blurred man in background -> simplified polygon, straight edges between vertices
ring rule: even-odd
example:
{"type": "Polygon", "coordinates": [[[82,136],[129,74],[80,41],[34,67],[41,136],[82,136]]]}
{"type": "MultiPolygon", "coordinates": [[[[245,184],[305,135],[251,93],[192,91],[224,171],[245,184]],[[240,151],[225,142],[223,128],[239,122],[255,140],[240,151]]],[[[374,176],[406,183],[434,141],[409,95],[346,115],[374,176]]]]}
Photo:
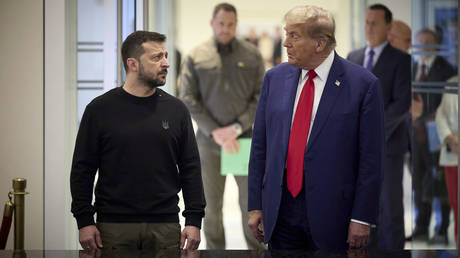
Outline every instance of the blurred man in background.
{"type": "MultiPolygon", "coordinates": [[[[194,48],[184,61],[180,78],[180,97],[188,107],[198,126],[198,130],[196,136],[200,153],[205,195],[207,199],[204,222],[204,230],[206,241],[206,249],[225,249],[225,239],[222,210],[226,176],[221,174],[221,150],[231,154],[239,152],[240,145],[237,138],[244,137],[251,137],[256,107],[258,101],[264,73],[264,64],[261,55],[255,46],[246,41],[235,38],[237,23],[237,12],[234,6],[227,3],[217,4],[214,10],[211,22],[214,36],[206,42],[194,48]]],[[[263,248],[252,235],[246,223],[248,218],[247,205],[247,176],[234,176],[239,190],[239,201],[245,238],[249,249],[256,249],[263,248]]]]}
{"type": "Polygon", "coordinates": [[[388,34],[388,40],[389,42],[393,47],[398,49],[404,52],[408,52],[411,47],[411,30],[409,26],[407,24],[400,20],[393,20],[391,26],[391,28],[388,34]]]}
{"type": "Polygon", "coordinates": [[[411,91],[410,68],[411,60],[409,55],[391,46],[387,39],[390,32],[392,21],[392,13],[386,6],[379,4],[373,4],[366,10],[365,33],[368,44],[363,48],[353,51],[349,54],[348,59],[372,72],[380,81],[383,94],[385,113],[386,152],[385,169],[380,202],[380,211],[376,234],[370,244],[378,243],[378,247],[382,249],[403,249],[405,242],[404,213],[403,202],[403,172],[404,156],[408,149],[409,139],[407,118],[411,101],[410,97],[411,91]]]}

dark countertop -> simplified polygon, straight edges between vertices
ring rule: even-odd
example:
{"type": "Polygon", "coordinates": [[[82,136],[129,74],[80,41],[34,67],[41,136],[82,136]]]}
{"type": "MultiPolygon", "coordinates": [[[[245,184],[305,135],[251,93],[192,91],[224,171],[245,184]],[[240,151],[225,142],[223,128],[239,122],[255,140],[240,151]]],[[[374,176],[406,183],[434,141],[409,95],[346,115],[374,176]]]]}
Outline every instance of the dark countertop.
{"type": "Polygon", "coordinates": [[[115,251],[109,250],[104,250],[97,253],[88,253],[83,251],[69,250],[28,250],[23,254],[14,254],[12,250],[0,250],[0,258],[12,257],[43,258],[91,258],[108,257],[112,258],[122,257],[131,258],[164,257],[170,258],[175,257],[197,258],[202,257],[211,258],[215,257],[224,258],[244,257],[253,258],[287,257],[292,258],[302,257],[311,258],[397,258],[401,257],[408,258],[451,258],[458,257],[456,250],[415,250],[393,251],[368,251],[358,250],[352,253],[341,253],[319,252],[310,253],[306,252],[271,252],[269,251],[261,252],[246,250],[200,250],[192,252],[157,253],[150,251],[128,250],[119,250],[115,251]]]}

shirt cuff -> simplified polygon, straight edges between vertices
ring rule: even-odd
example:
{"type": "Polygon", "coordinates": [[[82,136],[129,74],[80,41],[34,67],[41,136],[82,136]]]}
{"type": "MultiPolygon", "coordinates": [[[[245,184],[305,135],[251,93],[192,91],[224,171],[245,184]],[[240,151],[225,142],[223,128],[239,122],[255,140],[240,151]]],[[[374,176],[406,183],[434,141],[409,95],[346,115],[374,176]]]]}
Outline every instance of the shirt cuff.
{"type": "Polygon", "coordinates": [[[364,225],[366,225],[372,228],[375,228],[376,226],[376,225],[365,222],[359,220],[353,219],[350,220],[353,222],[358,223],[364,225]]]}

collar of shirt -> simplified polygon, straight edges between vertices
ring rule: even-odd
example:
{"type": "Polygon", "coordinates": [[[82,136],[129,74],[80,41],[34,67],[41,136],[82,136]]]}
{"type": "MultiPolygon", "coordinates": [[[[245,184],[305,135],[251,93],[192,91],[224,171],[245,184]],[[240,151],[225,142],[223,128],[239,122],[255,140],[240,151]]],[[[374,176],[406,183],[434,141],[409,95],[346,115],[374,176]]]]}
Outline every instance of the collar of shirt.
{"type": "MultiPolygon", "coordinates": [[[[388,41],[385,41],[385,42],[373,48],[372,48],[374,52],[373,61],[373,67],[375,67],[379,57],[384,49],[388,43],[388,41]]],[[[371,48],[368,44],[365,50],[365,55],[363,65],[364,67],[366,63],[367,64],[369,57],[369,52],[371,49],[371,48]]]]}
{"type": "Polygon", "coordinates": [[[421,68],[421,67],[424,63],[426,68],[428,71],[431,67],[433,63],[436,56],[432,55],[430,56],[426,56],[424,60],[422,61],[421,59],[418,63],[418,67],[421,68]]]}
{"type": "Polygon", "coordinates": [[[422,73],[422,66],[424,63],[425,67],[425,76],[427,76],[432,65],[436,56],[426,56],[424,60],[420,59],[419,60],[417,63],[417,68],[415,78],[419,81],[422,73]]]}
{"type": "MultiPolygon", "coordinates": [[[[313,70],[317,73],[317,75],[314,79],[315,85],[315,90],[316,88],[316,84],[318,79],[324,81],[324,85],[325,83],[334,59],[334,55],[335,53],[336,52],[332,51],[331,52],[325,60],[317,67],[313,70]]],[[[308,78],[308,71],[310,70],[306,70],[302,69],[302,74],[300,80],[304,82],[305,83],[308,78]]]]}
{"type": "Polygon", "coordinates": [[[236,41],[234,37],[230,42],[226,44],[222,44],[217,41],[214,38],[214,42],[218,53],[223,54],[228,54],[233,52],[233,51],[236,47],[236,41]]]}
{"type": "MultiPolygon", "coordinates": [[[[333,63],[335,51],[331,51],[328,57],[317,67],[313,70],[318,74],[313,80],[315,85],[314,98],[312,113],[309,131],[310,136],[311,131],[317,111],[321,97],[325,87],[329,73],[333,63]]],[[[291,127],[293,122],[298,102],[304,85],[308,78],[308,70],[302,70],[299,80],[296,95],[291,123],[291,127]]]]}

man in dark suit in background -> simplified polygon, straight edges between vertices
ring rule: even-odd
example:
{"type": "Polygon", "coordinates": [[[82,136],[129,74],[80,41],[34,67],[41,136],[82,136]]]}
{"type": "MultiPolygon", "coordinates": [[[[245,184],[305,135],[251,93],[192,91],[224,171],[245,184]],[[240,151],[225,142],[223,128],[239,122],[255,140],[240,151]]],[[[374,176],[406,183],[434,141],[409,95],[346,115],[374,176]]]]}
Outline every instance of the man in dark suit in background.
{"type": "Polygon", "coordinates": [[[283,45],[287,48],[288,63],[282,63],[266,73],[256,113],[249,167],[249,226],[258,240],[268,243],[270,249],[343,250],[349,248],[360,248],[367,243],[371,226],[377,223],[380,186],[383,169],[384,145],[383,107],[381,92],[378,79],[363,68],[339,57],[335,52],[335,25],[332,15],[325,10],[314,6],[300,6],[292,9],[285,16],[286,38],[283,45]]]}
{"type": "Polygon", "coordinates": [[[403,249],[405,242],[403,196],[403,185],[402,187],[404,155],[408,148],[407,117],[411,101],[410,96],[411,91],[410,76],[410,56],[391,46],[386,39],[391,28],[392,13],[385,5],[376,4],[369,7],[366,13],[365,32],[368,45],[349,54],[348,60],[363,66],[374,74],[380,81],[383,94],[383,100],[385,112],[385,125],[386,147],[385,170],[381,193],[379,218],[376,235],[372,242],[372,247],[378,243],[378,249],[403,249]]]}
{"type": "MultiPolygon", "coordinates": [[[[433,195],[441,197],[441,213],[442,217],[441,224],[436,228],[435,233],[430,242],[448,244],[447,232],[450,210],[447,198],[447,193],[442,170],[439,166],[439,150],[430,150],[426,126],[427,122],[434,120],[436,111],[441,101],[442,94],[415,93],[411,110],[413,122],[414,132],[413,161],[413,172],[412,176],[413,180],[414,200],[415,206],[418,211],[414,230],[412,236],[406,240],[418,240],[427,241],[429,232],[428,227],[431,219],[433,195]],[[433,177],[434,169],[437,176],[433,177]]],[[[440,82],[445,81],[457,73],[454,70],[448,62],[440,56],[426,54],[421,56],[414,67],[414,80],[422,82],[440,82]]],[[[416,38],[418,44],[431,46],[439,44],[436,33],[432,30],[425,28],[418,32],[416,38]]],[[[422,50],[429,52],[438,50],[432,47],[428,47],[422,50]]]]}

